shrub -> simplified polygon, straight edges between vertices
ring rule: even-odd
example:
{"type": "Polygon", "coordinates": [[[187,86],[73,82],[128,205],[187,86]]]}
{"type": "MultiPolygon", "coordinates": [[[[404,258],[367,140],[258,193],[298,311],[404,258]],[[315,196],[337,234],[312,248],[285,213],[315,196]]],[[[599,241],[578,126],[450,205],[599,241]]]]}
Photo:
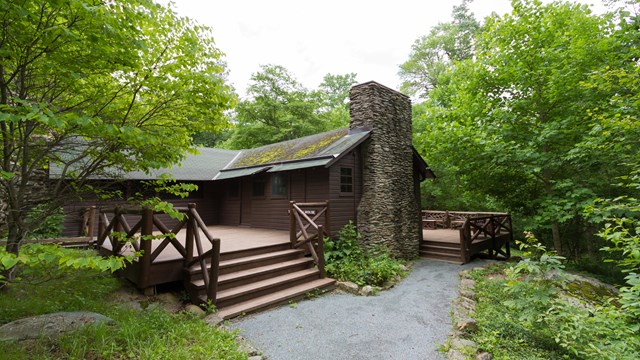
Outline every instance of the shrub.
{"type": "Polygon", "coordinates": [[[404,277],[407,273],[406,268],[401,261],[393,258],[389,253],[387,249],[382,248],[378,248],[371,250],[364,250],[361,246],[361,236],[351,221],[340,230],[337,239],[333,240],[329,238],[325,238],[325,268],[329,276],[342,281],[350,281],[362,286],[366,285],[381,286],[390,282],[399,277],[404,277]]]}

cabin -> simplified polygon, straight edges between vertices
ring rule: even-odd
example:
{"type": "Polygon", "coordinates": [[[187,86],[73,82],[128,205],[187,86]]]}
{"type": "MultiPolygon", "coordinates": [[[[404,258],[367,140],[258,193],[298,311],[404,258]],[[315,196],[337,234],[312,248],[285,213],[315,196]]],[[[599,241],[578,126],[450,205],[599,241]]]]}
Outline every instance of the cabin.
{"type": "MultiPolygon", "coordinates": [[[[147,293],[153,292],[156,285],[182,280],[194,303],[211,302],[217,306],[220,316],[228,318],[334,287],[336,282],[324,275],[323,237],[335,235],[349,221],[354,222],[363,238],[363,245],[370,247],[384,246],[396,257],[414,259],[440,244],[437,239],[424,240],[429,223],[420,209],[420,182],[436,176],[412,145],[411,101],[407,96],[373,81],[351,87],[349,127],[251,149],[231,150],[200,148],[197,154],[188,156],[179,166],[149,174],[133,172],[113,176],[125,180],[120,186],[125,199],[113,201],[87,201],[66,206],[64,227],[66,236],[87,235],[95,240],[102,254],[126,254],[141,250],[143,255],[125,268],[122,274],[147,293]],[[140,190],[140,181],[156,179],[167,171],[178,181],[198,184],[198,190],[186,199],[167,199],[186,217],[176,220],[147,209],[131,209],[126,206],[126,197],[140,190]],[[124,243],[118,233],[124,233],[134,241],[124,243]]],[[[503,228],[491,217],[489,222],[475,221],[464,225],[470,240],[494,246],[503,228]]],[[[457,249],[449,247],[448,252],[458,253],[463,240],[461,234],[457,249]]],[[[456,258],[466,261],[470,254],[463,254],[456,258]]],[[[57,176],[53,168],[49,176],[57,176]]]]}
{"type": "MultiPolygon", "coordinates": [[[[185,199],[165,199],[177,206],[185,206],[189,203],[195,203],[202,219],[209,225],[236,226],[282,230],[289,230],[289,211],[290,201],[306,203],[330,201],[331,207],[329,232],[336,233],[349,221],[357,222],[357,209],[362,197],[362,163],[361,144],[370,138],[371,130],[344,128],[247,150],[227,150],[211,148],[199,148],[197,155],[188,155],[179,167],[168,170],[177,181],[198,184],[198,190],[185,199]]],[[[65,236],[78,236],[83,227],[82,210],[95,202],[90,201],[66,207],[65,236]]],[[[141,190],[140,181],[157,179],[163,170],[148,175],[141,172],[124,174],[125,181],[120,185],[125,197],[141,190]]],[[[418,181],[433,176],[423,159],[413,150],[413,159],[416,170],[415,176],[418,181]]],[[[118,201],[101,202],[102,206],[123,203],[118,201]]]]}

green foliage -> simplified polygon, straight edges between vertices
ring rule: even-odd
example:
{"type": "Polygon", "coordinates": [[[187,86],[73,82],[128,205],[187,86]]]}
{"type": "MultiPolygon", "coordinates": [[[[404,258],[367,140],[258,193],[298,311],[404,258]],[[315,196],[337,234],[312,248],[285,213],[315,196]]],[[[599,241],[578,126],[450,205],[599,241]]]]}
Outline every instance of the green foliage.
{"type": "Polygon", "coordinates": [[[588,358],[631,359],[640,356],[640,325],[632,312],[619,306],[624,301],[624,292],[618,297],[610,291],[573,277],[563,271],[563,259],[540,244],[532,234],[528,234],[526,243],[522,245],[525,258],[517,264],[509,266],[502,265],[473,273],[475,281],[478,304],[475,316],[481,329],[473,336],[483,349],[491,352],[497,358],[513,356],[512,352],[524,354],[531,353],[527,358],[588,358]]]}
{"type": "MultiPolygon", "coordinates": [[[[40,338],[25,348],[24,344],[3,343],[3,356],[13,359],[42,359],[46,358],[97,359],[246,359],[247,355],[240,351],[235,340],[236,333],[209,326],[204,321],[186,313],[170,314],[157,307],[148,306],[145,311],[136,311],[112,302],[112,293],[126,284],[106,273],[93,270],[71,272],[53,281],[38,285],[21,283],[10,288],[0,296],[0,323],[2,324],[25,317],[61,311],[94,311],[105,315],[115,320],[115,324],[88,327],[80,331],[68,334],[55,342],[40,338]]],[[[41,271],[40,276],[46,276],[46,271],[41,271]]]]}
{"type": "MultiPolygon", "coordinates": [[[[627,275],[625,276],[626,284],[621,289],[620,301],[624,309],[640,323],[640,199],[625,196],[614,199],[596,201],[593,208],[589,209],[588,214],[598,219],[603,219],[605,223],[604,228],[597,234],[611,245],[603,247],[604,251],[616,257],[609,262],[615,262],[627,275]]],[[[624,186],[636,192],[640,189],[640,170],[636,170],[628,177],[623,178],[629,181],[624,186]]]]}
{"type": "Polygon", "coordinates": [[[17,267],[21,268],[19,277],[10,280],[11,282],[22,281],[40,283],[66,276],[71,272],[93,270],[113,272],[124,267],[133,260],[134,256],[118,256],[104,257],[96,255],[94,251],[81,252],[74,249],[63,248],[55,244],[25,244],[18,255],[8,252],[4,247],[0,247],[0,286],[9,280],[2,275],[2,271],[17,267]]]}
{"type": "Polygon", "coordinates": [[[406,276],[407,272],[406,268],[402,262],[391,257],[388,252],[380,249],[372,250],[363,250],[361,246],[361,236],[351,221],[340,230],[337,239],[333,240],[329,238],[325,238],[325,268],[328,275],[342,281],[350,281],[362,286],[367,285],[382,286],[401,277],[406,276]]]}
{"type": "Polygon", "coordinates": [[[454,62],[469,59],[475,54],[475,39],[481,28],[480,24],[469,10],[468,5],[473,0],[462,0],[460,5],[453,7],[452,15],[453,21],[445,23],[440,23],[431,29],[429,35],[418,38],[413,44],[407,61],[400,65],[399,75],[402,80],[401,91],[426,98],[432,90],[439,86],[441,81],[447,81],[442,77],[454,62]]]}
{"type": "Polygon", "coordinates": [[[39,224],[29,235],[29,239],[44,239],[57,238],[62,235],[64,216],[63,208],[59,208],[48,214],[41,206],[37,206],[27,215],[28,221],[39,224]],[[40,221],[34,219],[40,217],[44,217],[44,220],[40,221]]]}
{"type": "Polygon", "coordinates": [[[17,255],[22,240],[40,226],[41,222],[67,202],[77,200],[86,193],[95,191],[87,183],[96,178],[116,178],[124,172],[163,168],[181,160],[192,145],[192,134],[203,131],[217,132],[228,123],[224,112],[235,104],[236,96],[226,82],[223,55],[214,45],[211,29],[179,16],[171,9],[148,0],[98,1],[71,0],[57,1],[31,0],[15,2],[2,0],[0,4],[0,15],[2,46],[0,57],[0,141],[3,150],[0,154],[0,199],[8,206],[7,229],[7,250],[17,255]],[[33,191],[35,182],[40,182],[50,174],[45,191],[33,191]],[[42,214],[34,218],[27,216],[37,204],[42,214]]]}
{"type": "MultiPolygon", "coordinates": [[[[485,19],[472,43],[473,55],[456,62],[448,62],[445,70],[439,72],[437,86],[430,87],[428,99],[416,109],[414,121],[414,142],[439,177],[434,183],[423,185],[428,194],[427,207],[454,206],[511,212],[524,228],[535,231],[545,245],[553,241],[553,246],[561,255],[577,257],[588,252],[592,255],[599,247],[593,223],[583,216],[585,210],[597,197],[614,197],[626,194],[610,187],[611,179],[628,173],[639,161],[638,80],[638,68],[634,61],[637,53],[637,20],[631,15],[593,15],[587,6],[565,2],[544,3],[531,0],[513,0],[513,12],[501,16],[493,15],[485,19]]],[[[433,49],[452,44],[433,36],[433,49]]],[[[418,54],[412,61],[422,60],[429,64],[429,58],[418,54]]]]}
{"type": "Polygon", "coordinates": [[[236,109],[236,123],[228,140],[223,144],[225,147],[238,149],[251,148],[306,136],[341,127],[346,126],[349,118],[348,108],[345,101],[348,97],[348,90],[355,81],[355,74],[337,75],[327,74],[317,90],[311,91],[302,86],[286,68],[276,65],[262,65],[260,71],[252,75],[250,84],[247,90],[247,99],[240,102],[236,109]]]}

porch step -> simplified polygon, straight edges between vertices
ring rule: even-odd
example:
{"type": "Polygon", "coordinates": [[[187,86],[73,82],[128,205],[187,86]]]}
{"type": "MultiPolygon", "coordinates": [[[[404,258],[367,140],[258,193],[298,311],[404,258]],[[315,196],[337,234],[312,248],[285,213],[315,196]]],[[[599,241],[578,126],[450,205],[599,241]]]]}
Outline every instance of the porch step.
{"type": "Polygon", "coordinates": [[[444,261],[459,264],[463,264],[463,262],[460,258],[460,254],[455,255],[446,253],[420,251],[420,257],[430,259],[444,261]]]}
{"type": "Polygon", "coordinates": [[[281,243],[277,244],[264,246],[225,252],[220,254],[220,260],[223,261],[263,254],[278,251],[286,250],[291,248],[290,243],[281,243]]]}
{"type": "MultiPolygon", "coordinates": [[[[236,286],[245,285],[245,284],[270,278],[274,276],[282,275],[296,271],[306,269],[312,267],[313,259],[304,257],[283,262],[254,268],[235,272],[227,274],[219,275],[218,280],[218,290],[224,290],[236,286]]],[[[192,280],[191,284],[200,290],[204,290],[204,281],[200,276],[200,279],[192,280]]]]}
{"type": "Polygon", "coordinates": [[[216,306],[222,308],[245,301],[296,286],[305,283],[319,279],[319,271],[314,268],[299,271],[255,282],[245,285],[239,286],[217,292],[216,306]]]}
{"type": "MultiPolygon", "coordinates": [[[[281,262],[298,258],[302,255],[302,251],[297,249],[288,249],[286,250],[281,250],[264,253],[226,260],[221,260],[219,264],[219,274],[221,275],[267,265],[276,264],[281,262]]],[[[199,264],[195,264],[188,269],[189,275],[193,276],[200,273],[201,271],[199,264]]],[[[207,265],[207,271],[210,267],[209,263],[207,265]]]]}
{"type": "Polygon", "coordinates": [[[441,244],[435,245],[431,245],[421,244],[420,249],[421,252],[432,253],[430,252],[448,254],[459,256],[461,252],[460,246],[454,247],[439,245],[441,244]]]}
{"type": "Polygon", "coordinates": [[[246,314],[298,299],[302,298],[311,292],[316,291],[327,291],[335,289],[335,280],[328,278],[323,278],[303,283],[292,287],[235,304],[218,310],[217,315],[224,319],[228,319],[239,315],[246,314]]]}

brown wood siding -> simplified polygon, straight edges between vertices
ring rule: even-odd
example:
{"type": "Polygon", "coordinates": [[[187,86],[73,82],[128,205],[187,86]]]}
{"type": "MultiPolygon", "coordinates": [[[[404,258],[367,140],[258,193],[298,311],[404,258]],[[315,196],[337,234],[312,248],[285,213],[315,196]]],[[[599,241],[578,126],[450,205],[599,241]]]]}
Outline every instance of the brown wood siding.
{"type": "MultiPolygon", "coordinates": [[[[231,179],[227,180],[219,181],[220,195],[217,200],[218,211],[219,215],[219,224],[223,225],[236,226],[240,224],[240,205],[242,192],[241,179],[231,179]],[[236,184],[238,192],[235,196],[231,196],[230,189],[233,183],[236,184]]],[[[217,201],[212,198],[213,203],[217,201]]]]}
{"type": "Polygon", "coordinates": [[[361,197],[362,193],[361,163],[358,148],[350,153],[346,155],[330,167],[329,176],[329,194],[331,217],[331,228],[332,234],[336,234],[342,227],[350,221],[355,223],[357,218],[357,207],[361,197]],[[348,195],[341,194],[340,187],[340,167],[348,167],[353,169],[353,193],[348,195]]]}
{"type": "MultiPolygon", "coordinates": [[[[206,183],[201,183],[202,189],[202,197],[181,199],[175,199],[165,200],[171,203],[176,207],[185,207],[190,203],[196,203],[197,210],[203,220],[208,224],[215,225],[218,221],[218,206],[214,200],[219,192],[215,183],[206,183]]],[[[80,202],[74,203],[64,206],[65,217],[63,223],[63,236],[68,237],[80,236],[82,228],[82,210],[89,206],[95,206],[108,208],[128,204],[123,200],[113,201],[87,200],[80,202]]],[[[167,226],[172,227],[177,223],[177,220],[171,218],[167,215],[163,215],[159,217],[167,226]]],[[[135,216],[126,216],[127,221],[133,226],[137,220],[135,216]]],[[[96,233],[98,225],[96,221],[95,227],[96,233]]]]}
{"type": "MultiPolygon", "coordinates": [[[[261,174],[265,179],[266,183],[264,196],[253,196],[250,178],[244,178],[242,194],[250,204],[244,204],[244,211],[249,212],[245,215],[251,219],[245,224],[255,228],[267,228],[283,230],[289,230],[289,201],[306,202],[326,201],[329,197],[329,187],[328,183],[329,169],[321,168],[306,169],[284,172],[287,176],[287,196],[273,196],[271,186],[271,173],[261,174]]],[[[221,203],[219,213],[221,225],[240,225],[240,200],[221,196],[221,203]]]]}

